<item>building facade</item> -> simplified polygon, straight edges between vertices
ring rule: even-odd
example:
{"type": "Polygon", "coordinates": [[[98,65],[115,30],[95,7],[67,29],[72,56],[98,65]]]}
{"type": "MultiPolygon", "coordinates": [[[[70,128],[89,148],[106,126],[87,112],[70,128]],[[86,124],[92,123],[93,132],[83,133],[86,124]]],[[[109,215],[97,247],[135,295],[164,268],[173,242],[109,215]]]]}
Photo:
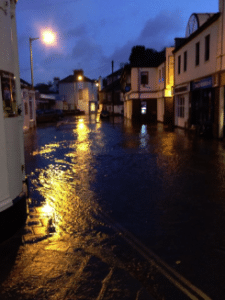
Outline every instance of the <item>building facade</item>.
{"type": "Polygon", "coordinates": [[[23,126],[22,103],[19,70],[16,23],[16,0],[1,0],[0,3],[0,61],[0,88],[1,86],[0,95],[0,145],[1,143],[0,160],[1,171],[0,174],[0,240],[5,238],[15,230],[26,218],[26,202],[25,179],[23,126]]]}
{"type": "Polygon", "coordinates": [[[124,111],[123,94],[121,90],[121,87],[120,80],[123,69],[119,69],[106,77],[103,81],[103,88],[100,90],[99,95],[99,107],[100,111],[105,110],[106,110],[111,114],[116,114],[123,115],[124,111]]]}
{"type": "Polygon", "coordinates": [[[21,88],[22,108],[22,112],[24,120],[23,125],[23,130],[26,131],[32,128],[36,127],[36,106],[35,95],[35,91],[31,86],[30,84],[25,81],[21,79],[20,81],[21,83],[21,88]]]}
{"type": "Polygon", "coordinates": [[[163,57],[156,65],[154,61],[152,66],[139,66],[141,67],[126,66],[122,75],[122,89],[124,93],[124,116],[129,119],[136,120],[141,120],[147,122],[156,122],[158,121],[166,123],[173,123],[173,108],[172,89],[174,78],[174,64],[172,51],[173,49],[172,47],[166,48],[163,54],[163,57]]]}
{"type": "Polygon", "coordinates": [[[225,0],[219,0],[219,12],[214,14],[213,13],[203,14],[192,14],[189,19],[186,31],[186,37],[182,39],[175,39],[176,43],[174,52],[175,68],[174,100],[175,104],[175,125],[184,128],[195,129],[199,134],[221,138],[225,136],[224,124],[225,107],[224,109],[225,89],[225,42],[224,38],[225,34],[225,0]]]}
{"type": "Polygon", "coordinates": [[[74,111],[74,110],[78,109],[85,112],[87,114],[96,113],[98,108],[98,81],[90,79],[84,76],[83,70],[74,70],[74,74],[67,77],[59,81],[59,94],[60,98],[67,103],[68,110],[74,111]]]}

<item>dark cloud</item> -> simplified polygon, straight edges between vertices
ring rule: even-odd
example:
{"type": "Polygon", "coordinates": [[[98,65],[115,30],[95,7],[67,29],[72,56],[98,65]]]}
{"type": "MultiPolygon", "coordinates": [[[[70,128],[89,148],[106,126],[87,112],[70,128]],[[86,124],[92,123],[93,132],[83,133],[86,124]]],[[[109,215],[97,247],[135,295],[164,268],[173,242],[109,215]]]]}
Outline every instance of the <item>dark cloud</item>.
{"type": "MultiPolygon", "coordinates": [[[[36,10],[45,11],[49,6],[49,8],[58,6],[62,6],[62,1],[60,0],[48,0],[40,1],[42,0],[36,1],[28,0],[18,1],[18,9],[23,11],[26,10],[36,10]]],[[[77,2],[82,0],[64,0],[63,3],[63,5],[76,3],[77,2]]]]}
{"type": "Polygon", "coordinates": [[[77,38],[87,35],[88,32],[86,26],[83,24],[81,24],[81,25],[75,28],[71,29],[68,30],[64,35],[69,38],[73,37],[77,38]]]}

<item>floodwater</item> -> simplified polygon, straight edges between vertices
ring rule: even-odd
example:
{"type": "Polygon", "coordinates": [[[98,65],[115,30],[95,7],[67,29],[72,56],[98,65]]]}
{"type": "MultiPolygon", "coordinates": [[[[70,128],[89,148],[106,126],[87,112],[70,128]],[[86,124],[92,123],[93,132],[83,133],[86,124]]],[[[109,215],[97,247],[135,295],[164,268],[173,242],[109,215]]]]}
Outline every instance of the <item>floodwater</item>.
{"type": "Polygon", "coordinates": [[[88,235],[101,215],[108,216],[134,235],[137,239],[199,288],[214,299],[222,299],[225,292],[224,283],[225,265],[225,145],[223,141],[202,139],[181,129],[172,130],[162,124],[151,125],[141,124],[133,124],[129,121],[119,117],[109,121],[101,121],[82,116],[69,118],[63,122],[57,124],[47,124],[25,134],[26,170],[30,184],[30,207],[40,206],[51,215],[51,233],[56,236],[68,235],[72,237],[81,233],[88,235]]]}

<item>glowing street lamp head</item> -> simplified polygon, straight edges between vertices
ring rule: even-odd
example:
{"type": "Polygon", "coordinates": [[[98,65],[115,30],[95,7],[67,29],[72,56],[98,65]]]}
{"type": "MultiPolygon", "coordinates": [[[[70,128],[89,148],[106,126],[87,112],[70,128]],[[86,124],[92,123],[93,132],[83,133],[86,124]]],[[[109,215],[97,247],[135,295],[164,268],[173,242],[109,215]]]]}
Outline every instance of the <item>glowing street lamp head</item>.
{"type": "Polygon", "coordinates": [[[56,34],[51,30],[45,30],[44,32],[43,30],[42,36],[43,42],[47,45],[54,45],[56,42],[56,34]]]}
{"type": "Polygon", "coordinates": [[[78,78],[79,81],[82,81],[83,80],[83,76],[81,75],[79,75],[78,78]]]}

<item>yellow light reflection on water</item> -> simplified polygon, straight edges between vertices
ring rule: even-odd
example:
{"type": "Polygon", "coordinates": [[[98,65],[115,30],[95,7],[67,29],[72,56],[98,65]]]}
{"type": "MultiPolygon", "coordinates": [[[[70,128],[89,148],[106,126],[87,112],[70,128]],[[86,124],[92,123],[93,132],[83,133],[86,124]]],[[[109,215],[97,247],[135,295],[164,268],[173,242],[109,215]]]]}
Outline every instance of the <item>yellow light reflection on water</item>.
{"type": "Polygon", "coordinates": [[[57,159],[45,169],[41,170],[38,180],[41,185],[38,190],[45,199],[46,205],[42,208],[49,210],[53,214],[55,219],[54,221],[56,232],[55,236],[67,233],[71,234],[75,231],[78,232],[86,229],[90,224],[91,216],[91,212],[96,209],[97,205],[93,202],[93,194],[90,188],[90,182],[94,177],[95,172],[93,172],[91,163],[93,158],[90,148],[90,141],[89,136],[90,130],[87,124],[85,124],[84,119],[81,118],[77,123],[77,127],[73,130],[74,140],[67,148],[69,151],[65,156],[65,160],[61,159],[56,168],[55,162],[59,162],[57,159]]]}

